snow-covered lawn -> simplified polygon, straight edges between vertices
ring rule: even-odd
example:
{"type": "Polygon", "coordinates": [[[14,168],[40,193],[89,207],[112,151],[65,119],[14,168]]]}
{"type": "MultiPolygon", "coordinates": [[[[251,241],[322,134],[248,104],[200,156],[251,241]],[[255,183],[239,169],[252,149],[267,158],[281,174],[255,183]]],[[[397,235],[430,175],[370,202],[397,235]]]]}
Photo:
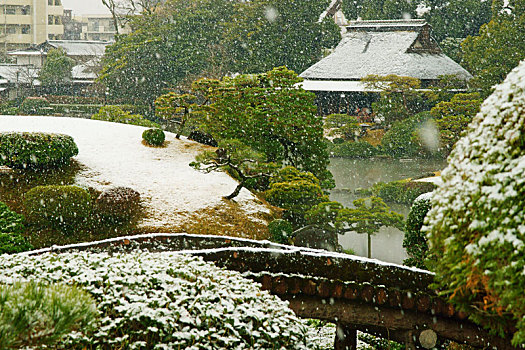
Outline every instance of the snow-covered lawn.
{"type": "MultiPolygon", "coordinates": [[[[142,144],[142,132],[147,128],[136,126],[84,119],[34,116],[0,116],[0,131],[8,131],[51,132],[67,134],[73,137],[79,148],[79,154],[75,159],[87,167],[77,175],[77,184],[103,189],[114,186],[126,186],[137,190],[140,194],[147,211],[147,217],[139,224],[146,232],[158,231],[169,232],[187,230],[198,217],[217,226],[228,226],[226,222],[221,225],[221,209],[226,208],[256,225],[262,226],[261,216],[269,212],[269,208],[262,203],[251,193],[244,188],[234,202],[228,204],[222,197],[232,192],[236,185],[235,180],[223,173],[202,174],[188,166],[197,154],[208,147],[186,139],[176,140],[174,134],[166,132],[167,146],[162,148],[148,147],[142,144]]],[[[238,232],[239,236],[249,236],[248,232],[238,232]]]]}

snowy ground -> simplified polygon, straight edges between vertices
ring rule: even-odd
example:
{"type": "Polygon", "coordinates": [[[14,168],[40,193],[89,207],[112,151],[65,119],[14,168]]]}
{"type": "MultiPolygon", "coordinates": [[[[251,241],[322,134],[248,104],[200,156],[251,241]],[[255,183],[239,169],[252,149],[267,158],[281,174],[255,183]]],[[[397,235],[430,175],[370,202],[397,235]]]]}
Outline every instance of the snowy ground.
{"type": "MultiPolygon", "coordinates": [[[[147,211],[147,216],[139,225],[148,231],[180,231],[187,227],[188,221],[194,220],[197,212],[200,216],[209,209],[213,213],[217,213],[218,208],[228,207],[239,215],[262,225],[261,216],[269,212],[269,208],[262,203],[251,193],[244,188],[233,203],[226,203],[221,197],[231,193],[236,185],[235,180],[223,173],[202,174],[189,166],[197,154],[208,147],[185,139],[177,140],[172,133],[166,133],[167,146],[162,148],[148,147],[142,144],[142,132],[147,128],[101,121],[71,118],[29,116],[0,116],[0,131],[33,131],[63,133],[73,137],[79,148],[79,154],[74,158],[88,168],[77,176],[77,184],[101,189],[114,186],[125,186],[133,188],[140,193],[147,211]]],[[[218,219],[211,214],[207,219],[216,223],[218,219]]]]}

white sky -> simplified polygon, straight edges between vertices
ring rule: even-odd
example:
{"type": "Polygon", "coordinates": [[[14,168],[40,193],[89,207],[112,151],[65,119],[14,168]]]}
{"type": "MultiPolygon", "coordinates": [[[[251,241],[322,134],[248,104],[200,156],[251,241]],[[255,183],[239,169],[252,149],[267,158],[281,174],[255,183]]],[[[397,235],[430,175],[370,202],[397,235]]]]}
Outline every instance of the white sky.
{"type": "Polygon", "coordinates": [[[63,5],[65,9],[69,9],[73,10],[73,15],[92,14],[105,14],[109,12],[105,6],[103,5],[101,0],[62,0],[63,5]]]}

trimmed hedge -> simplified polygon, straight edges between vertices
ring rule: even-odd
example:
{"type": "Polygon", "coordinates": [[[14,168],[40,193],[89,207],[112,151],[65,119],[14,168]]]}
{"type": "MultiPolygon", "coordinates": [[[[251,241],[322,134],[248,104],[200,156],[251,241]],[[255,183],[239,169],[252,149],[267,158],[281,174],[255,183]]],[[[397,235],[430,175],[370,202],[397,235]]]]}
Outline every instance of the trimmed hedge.
{"type": "Polygon", "coordinates": [[[149,145],[154,146],[162,146],[165,140],[165,134],[163,130],[156,128],[151,128],[153,129],[148,129],[143,132],[142,135],[143,140],[149,145]]]}
{"type": "Polygon", "coordinates": [[[50,107],[50,103],[43,97],[27,97],[20,106],[19,111],[20,114],[31,115],[47,115],[51,114],[52,110],[50,107]]]}
{"type": "Polygon", "coordinates": [[[23,223],[24,219],[23,216],[11,211],[9,207],[4,203],[0,201],[0,233],[4,234],[7,233],[24,233],[24,227],[23,223]]]}
{"type": "Polygon", "coordinates": [[[82,104],[51,104],[52,112],[55,114],[82,114],[91,115],[97,113],[100,109],[102,105],[82,104]]]}
{"type": "Polygon", "coordinates": [[[79,187],[66,185],[67,186],[38,186],[33,188],[26,193],[24,197],[24,204],[26,215],[28,221],[40,224],[49,225],[52,227],[70,227],[76,225],[83,224],[90,214],[92,210],[92,204],[91,197],[88,191],[79,187]]]}
{"type": "Polygon", "coordinates": [[[108,105],[101,107],[98,113],[94,114],[91,119],[127,124],[149,127],[158,128],[160,127],[160,125],[149,120],[138,114],[132,114],[122,109],[121,107],[108,105]]]}
{"type": "Polygon", "coordinates": [[[97,198],[95,202],[95,209],[97,214],[114,222],[123,222],[131,219],[140,211],[140,194],[131,188],[125,187],[115,187],[104,191],[97,198]]]}
{"type": "Polygon", "coordinates": [[[71,136],[62,134],[40,133],[18,132],[4,132],[0,134],[0,165],[5,165],[14,168],[43,168],[51,166],[56,166],[69,163],[70,158],[78,154],[78,148],[71,136]]]}
{"type": "Polygon", "coordinates": [[[416,198],[413,204],[408,215],[405,225],[403,245],[409,257],[408,259],[405,259],[403,263],[408,266],[414,266],[419,268],[426,269],[425,261],[428,255],[428,241],[425,234],[421,232],[425,217],[431,207],[430,198],[426,193],[416,198]]]}

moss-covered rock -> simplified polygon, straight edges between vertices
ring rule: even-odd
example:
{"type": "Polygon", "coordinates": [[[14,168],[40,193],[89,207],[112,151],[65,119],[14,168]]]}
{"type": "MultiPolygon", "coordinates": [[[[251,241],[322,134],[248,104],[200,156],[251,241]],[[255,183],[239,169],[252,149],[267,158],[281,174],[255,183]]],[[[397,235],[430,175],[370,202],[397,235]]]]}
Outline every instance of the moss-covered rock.
{"type": "Polygon", "coordinates": [[[525,299],[522,294],[525,288],[525,156],[525,62],[522,62],[506,79],[482,105],[481,109],[468,128],[466,136],[458,141],[449,158],[449,164],[442,174],[443,183],[434,193],[424,229],[430,237],[432,252],[436,257],[434,268],[438,287],[447,294],[459,310],[468,311],[474,321],[500,334],[513,335],[513,344],[521,346],[525,345],[525,299]]]}

